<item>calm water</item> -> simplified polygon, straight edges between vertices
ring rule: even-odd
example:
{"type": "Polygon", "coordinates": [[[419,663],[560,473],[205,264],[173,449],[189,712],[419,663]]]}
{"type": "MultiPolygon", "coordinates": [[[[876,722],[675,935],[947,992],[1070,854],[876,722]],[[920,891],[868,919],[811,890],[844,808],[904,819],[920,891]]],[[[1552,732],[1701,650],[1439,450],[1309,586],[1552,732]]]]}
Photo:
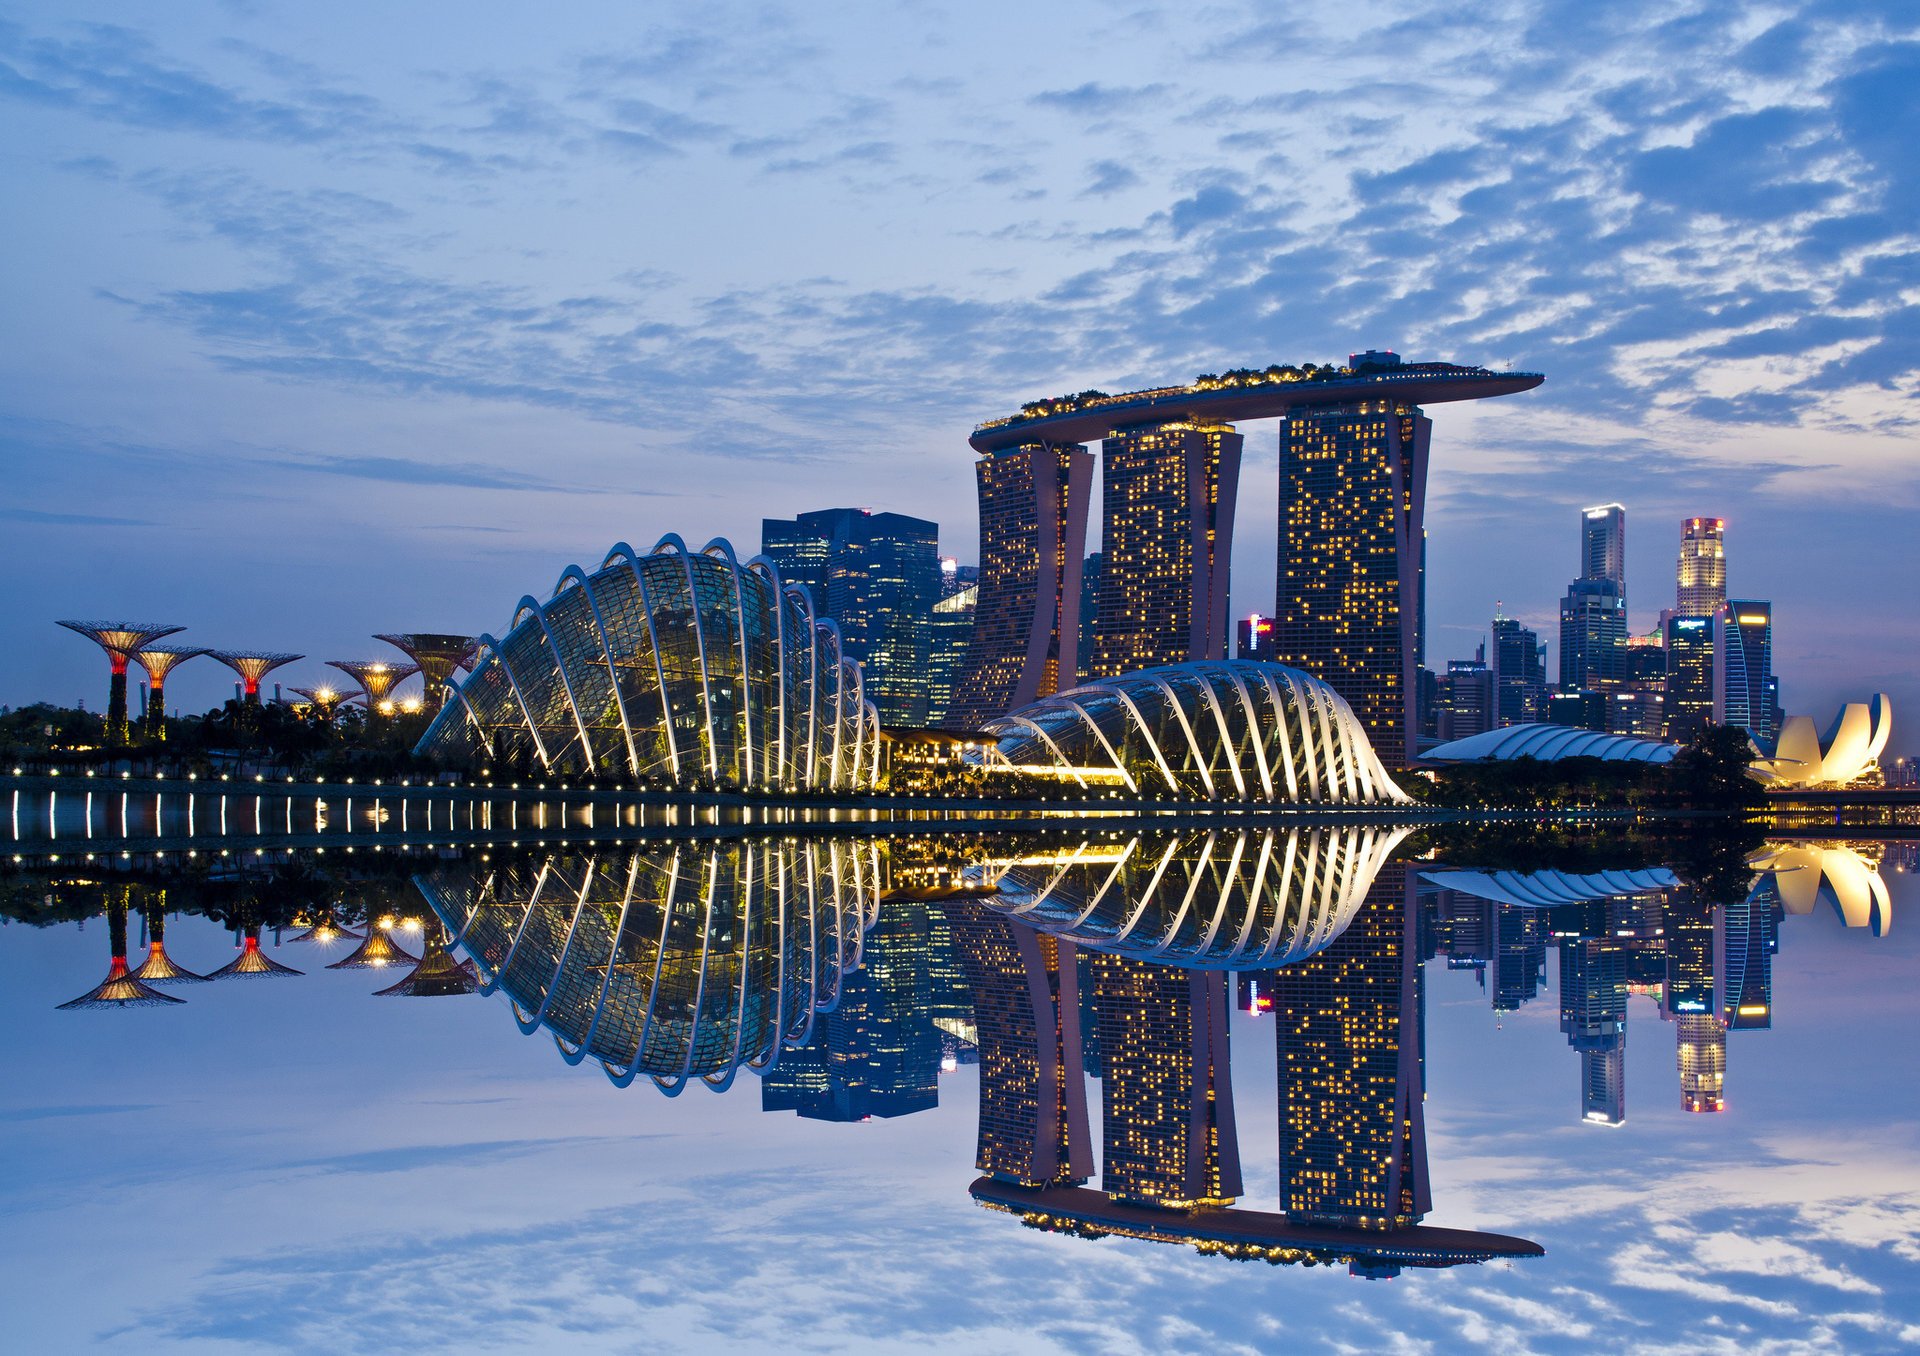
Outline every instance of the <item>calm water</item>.
{"type": "Polygon", "coordinates": [[[13,1350],[277,1351],[762,1349],[1112,1350],[1649,1348],[1897,1350],[1920,1339],[1920,1160],[1913,1050],[1920,1041],[1910,843],[1784,844],[1715,868],[1649,860],[1644,846],[1588,841],[1557,874],[1489,872],[1499,861],[1376,825],[1319,830],[594,843],[524,851],[146,861],[127,871],[28,862],[1,879],[0,1002],[9,1048],[0,1119],[7,1173],[0,1287],[13,1350]],[[137,966],[156,918],[177,964],[203,974],[258,955],[304,972],[153,986],[179,1003],[59,1011],[108,977],[119,913],[137,966]],[[333,969],[363,942],[296,935],[370,920],[376,936],[436,963],[333,969]]]}

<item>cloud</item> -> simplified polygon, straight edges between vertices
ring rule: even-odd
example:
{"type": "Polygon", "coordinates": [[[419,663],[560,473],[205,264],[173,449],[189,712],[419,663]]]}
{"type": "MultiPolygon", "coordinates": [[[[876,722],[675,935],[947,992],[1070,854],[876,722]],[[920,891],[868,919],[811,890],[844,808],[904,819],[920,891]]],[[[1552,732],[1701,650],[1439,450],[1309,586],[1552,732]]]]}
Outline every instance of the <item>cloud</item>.
{"type": "MultiPolygon", "coordinates": [[[[284,463],[292,470],[399,484],[480,489],[598,495],[612,492],[598,487],[566,484],[474,463],[450,462],[419,462],[393,457],[369,456],[321,456],[284,463]]],[[[645,495],[648,491],[623,491],[645,495]]]]}
{"type": "Polygon", "coordinates": [[[1098,160],[1090,166],[1091,177],[1088,185],[1082,192],[1082,196],[1103,197],[1136,186],[1142,182],[1140,175],[1127,165],[1115,160],[1098,160]]]}
{"type": "Polygon", "coordinates": [[[1030,96],[1028,102],[1033,105],[1093,117],[1103,117],[1126,111],[1159,99],[1168,94],[1170,87],[1162,83],[1125,87],[1108,86],[1098,82],[1088,82],[1074,88],[1043,91],[1030,96]]]}
{"type": "Polygon", "coordinates": [[[0,507],[0,520],[32,524],[68,526],[141,527],[160,526],[156,520],[100,515],[44,511],[21,508],[0,507]]]}

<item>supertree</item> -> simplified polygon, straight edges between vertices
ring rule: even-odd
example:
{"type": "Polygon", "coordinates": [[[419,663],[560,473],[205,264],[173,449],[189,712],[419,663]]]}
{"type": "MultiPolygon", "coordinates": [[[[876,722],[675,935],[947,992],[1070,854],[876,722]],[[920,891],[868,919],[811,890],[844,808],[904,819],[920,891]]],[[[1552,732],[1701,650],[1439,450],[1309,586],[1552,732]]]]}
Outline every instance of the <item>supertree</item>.
{"type": "Polygon", "coordinates": [[[390,715],[393,708],[388,699],[393,688],[406,678],[419,671],[415,665],[394,665],[381,661],[328,661],[330,665],[348,674],[362,685],[369,714],[390,715]]]}
{"type": "Polygon", "coordinates": [[[244,701],[249,705],[258,706],[260,702],[259,689],[261,679],[270,671],[301,659],[303,655],[279,652],[209,650],[210,655],[235,670],[242,677],[244,701]]]}
{"type": "Polygon", "coordinates": [[[148,951],[145,960],[131,973],[134,979],[148,983],[208,982],[209,977],[180,967],[166,951],[164,936],[166,917],[166,898],[164,888],[156,888],[144,896],[140,908],[147,929],[148,951]]]}
{"type": "Polygon", "coordinates": [[[108,654],[111,668],[110,688],[106,719],[106,735],[109,743],[122,744],[128,742],[128,730],[126,677],[129,658],[138,650],[157,639],[184,630],[181,626],[147,623],[62,620],[57,624],[93,640],[108,654]]]}
{"type": "Polygon", "coordinates": [[[410,973],[397,983],[376,992],[376,996],[399,996],[420,997],[453,996],[475,993],[479,986],[476,968],[471,961],[457,961],[448,949],[446,932],[437,918],[430,918],[426,923],[422,957],[410,973]]]}
{"type": "Polygon", "coordinates": [[[209,978],[217,980],[230,978],[263,976],[282,977],[300,976],[303,972],[270,959],[260,948],[261,924],[253,923],[246,926],[241,954],[232,961],[214,972],[209,978]]]}
{"type": "Polygon", "coordinates": [[[127,922],[129,886],[118,886],[108,889],[107,912],[111,952],[110,973],[99,986],[77,998],[57,1006],[59,1010],[161,1005],[185,1001],[155,990],[132,975],[127,964],[127,922]]]}
{"type": "Polygon", "coordinates": [[[287,943],[311,942],[324,946],[338,940],[361,940],[361,934],[353,931],[338,922],[332,910],[329,906],[309,913],[304,913],[295,919],[296,925],[304,925],[304,931],[286,939],[287,943]]]}
{"type": "Polygon", "coordinates": [[[429,709],[437,711],[443,702],[446,687],[456,669],[465,667],[471,662],[478,646],[477,637],[434,633],[376,634],[375,639],[385,641],[405,653],[423,677],[425,688],[424,700],[429,709]]]}
{"type": "Polygon", "coordinates": [[[133,656],[148,674],[149,687],[143,732],[148,739],[165,740],[163,685],[171,671],[188,660],[207,654],[207,650],[199,648],[154,648],[143,646],[133,656]]]}

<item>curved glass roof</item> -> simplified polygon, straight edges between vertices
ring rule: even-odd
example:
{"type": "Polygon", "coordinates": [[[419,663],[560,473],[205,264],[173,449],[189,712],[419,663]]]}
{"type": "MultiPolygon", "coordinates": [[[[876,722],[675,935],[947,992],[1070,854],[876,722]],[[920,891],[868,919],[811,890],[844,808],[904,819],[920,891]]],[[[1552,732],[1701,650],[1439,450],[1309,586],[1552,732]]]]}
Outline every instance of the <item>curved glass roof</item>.
{"type": "Polygon", "coordinates": [[[1546,723],[1529,723],[1495,729],[1439,745],[1420,755],[1420,763],[1496,761],[1530,758],[1545,761],[1588,756],[1608,761],[1667,763],[1679,752],[1679,745],[1630,736],[1546,723]]]}

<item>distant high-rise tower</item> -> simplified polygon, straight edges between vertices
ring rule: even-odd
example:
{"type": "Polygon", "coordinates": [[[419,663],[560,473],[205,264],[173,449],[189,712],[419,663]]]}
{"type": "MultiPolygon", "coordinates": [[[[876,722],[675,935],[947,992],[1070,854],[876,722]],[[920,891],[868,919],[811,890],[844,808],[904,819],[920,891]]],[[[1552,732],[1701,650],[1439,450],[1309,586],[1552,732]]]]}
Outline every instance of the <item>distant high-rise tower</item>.
{"type": "Polygon", "coordinates": [[[1716,723],[1744,728],[1763,750],[1771,750],[1778,735],[1774,709],[1776,685],[1772,669],[1771,602],[1758,600],[1732,600],[1713,618],[1713,718],[1716,723]]]}
{"type": "Polygon", "coordinates": [[[1684,617],[1712,617],[1727,602],[1727,584],[1724,545],[1724,519],[1702,518],[1685,519],[1677,567],[1676,615],[1684,617]]]}
{"type": "Polygon", "coordinates": [[[1464,738],[1493,729],[1494,693],[1492,669],[1485,661],[1485,647],[1482,643],[1473,660],[1453,660],[1448,662],[1446,674],[1438,681],[1436,726],[1438,738],[1444,742],[1464,738]]]}
{"type": "Polygon", "coordinates": [[[1666,679],[1664,704],[1668,739],[1683,741],[1692,738],[1713,715],[1714,659],[1713,621],[1710,617],[1669,617],[1665,632],[1666,679]]]}
{"type": "Polygon", "coordinates": [[[1680,1078],[1683,1110],[1696,1113],[1716,1113],[1724,1110],[1724,1089],[1726,1069],[1726,1029],[1716,1014],[1682,1013],[1675,1016],[1676,1038],[1676,1063],[1680,1078]]]}
{"type": "Polygon", "coordinates": [[[1231,537],[1243,437],[1230,426],[1181,422],[1117,430],[1102,442],[1102,567],[1096,647],[1089,672],[1101,678],[1189,660],[1226,659],[1231,537]]]}
{"type": "Polygon", "coordinates": [[[1606,692],[1622,684],[1627,671],[1627,618],[1625,598],[1617,582],[1604,578],[1592,579],[1582,578],[1570,584],[1560,607],[1560,687],[1606,692]]]}
{"type": "Polygon", "coordinates": [[[1401,768],[1414,756],[1418,728],[1419,625],[1424,503],[1431,421],[1414,405],[1384,399],[1294,410],[1283,420],[1280,440],[1279,551],[1274,647],[1276,658],[1325,680],[1353,708],[1386,767],[1401,768]]]}
{"type": "Polygon", "coordinates": [[[955,727],[973,727],[1077,682],[1080,591],[1093,460],[1084,445],[1027,444],[981,457],[976,466],[980,510],[981,590],[972,641],[946,722],[955,727]]]}
{"type": "Polygon", "coordinates": [[[1080,672],[1075,679],[1076,684],[1091,676],[1091,667],[1096,650],[1096,641],[1099,613],[1099,601],[1105,556],[1103,552],[1092,552],[1084,558],[1082,570],[1078,657],[1080,672]]]}
{"type": "Polygon", "coordinates": [[[1494,696],[1493,726],[1503,727],[1540,720],[1544,716],[1546,703],[1545,650],[1536,633],[1513,619],[1496,617],[1492,622],[1492,647],[1491,678],[1494,696]]]}
{"type": "Polygon", "coordinates": [[[1581,535],[1582,541],[1580,579],[1606,579],[1614,582],[1625,596],[1625,508],[1618,503],[1585,508],[1582,512],[1581,535]]]}
{"type": "Polygon", "coordinates": [[[1109,1196],[1173,1207],[1228,1204],[1243,1192],[1228,1051],[1226,975],[1222,972],[1188,971],[1113,954],[1087,953],[1091,963],[1102,1067],[1101,1187],[1109,1196]]]}
{"type": "Polygon", "coordinates": [[[1405,863],[1390,863],[1382,870],[1348,928],[1324,949],[1277,972],[1274,989],[1277,1038],[1281,1207],[1294,1221],[1384,1230],[1414,1224],[1431,1209],[1421,1087],[1420,969],[1417,963],[1412,884],[1405,863]]]}
{"type": "Polygon", "coordinates": [[[927,676],[928,702],[927,724],[939,726],[946,721],[953,705],[955,685],[971,643],[975,620],[979,588],[977,579],[944,597],[932,607],[927,676]]]}

